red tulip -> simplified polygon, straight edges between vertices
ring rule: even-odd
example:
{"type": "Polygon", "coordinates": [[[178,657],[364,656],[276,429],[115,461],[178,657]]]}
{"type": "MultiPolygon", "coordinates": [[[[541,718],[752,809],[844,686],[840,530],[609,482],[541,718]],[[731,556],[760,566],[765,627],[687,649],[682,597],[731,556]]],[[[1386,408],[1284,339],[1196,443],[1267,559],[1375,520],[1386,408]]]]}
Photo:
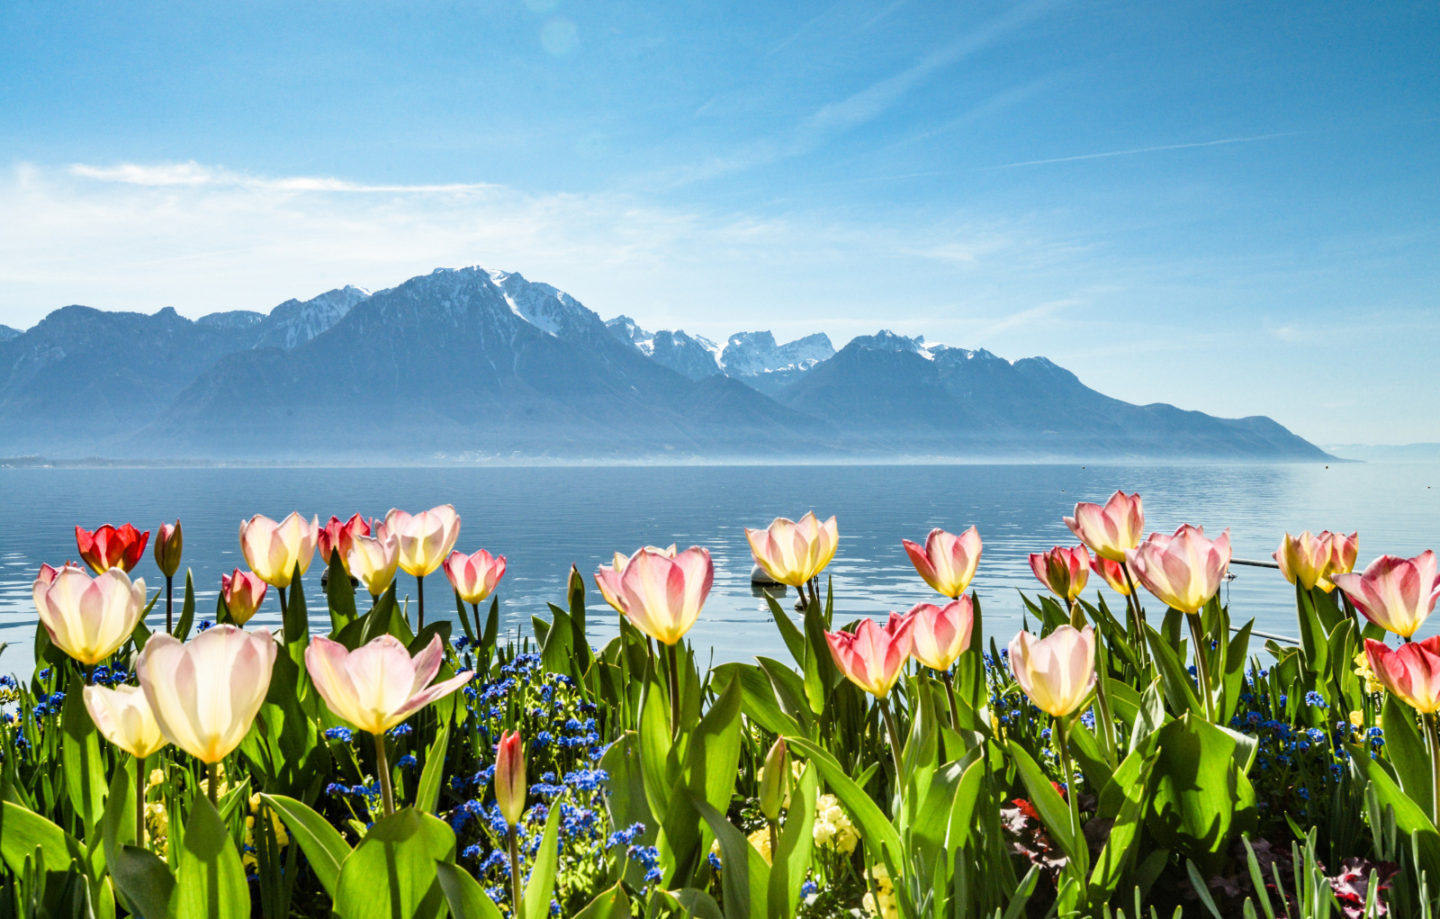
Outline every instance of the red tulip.
{"type": "Polygon", "coordinates": [[[348,558],[355,536],[371,536],[371,527],[361,515],[356,513],[343,523],[339,518],[333,515],[325,526],[317,531],[316,548],[324,564],[328,565],[335,551],[339,551],[342,565],[349,574],[348,558]]]}
{"type": "Polygon", "coordinates": [[[1110,560],[1097,555],[1091,558],[1091,569],[1102,577],[1110,587],[1127,598],[1130,594],[1130,585],[1126,579],[1124,563],[1110,560]]]}
{"type": "Polygon", "coordinates": [[[1365,652],[1372,671],[1389,692],[1421,713],[1429,714],[1440,711],[1440,636],[1433,636],[1422,641],[1405,643],[1399,650],[1392,650],[1381,642],[1368,638],[1365,643],[1365,652]]]}
{"type": "Polygon", "coordinates": [[[162,523],[157,531],[153,551],[157,566],[167,578],[173,577],[178,570],[181,560],[183,544],[183,536],[179,519],[174,524],[162,523]]]}
{"type": "Polygon", "coordinates": [[[967,594],[941,608],[932,604],[920,604],[911,609],[907,617],[914,621],[911,633],[913,655],[924,665],[938,671],[947,671],[970,644],[974,621],[973,600],[967,594]]]}
{"type": "Polygon", "coordinates": [[[982,549],[982,541],[977,529],[973,526],[958,536],[937,527],[929,533],[923,547],[907,539],[902,543],[913,565],[926,583],[942,595],[956,599],[964,594],[975,574],[982,549]]]}
{"type": "Polygon", "coordinates": [[[1090,556],[1083,545],[1071,548],[1055,547],[1044,553],[1033,553],[1029,555],[1030,566],[1037,579],[1056,595],[1071,602],[1082,593],[1088,581],[1090,566],[1090,556]]]}
{"type": "Polygon", "coordinates": [[[1136,578],[1153,594],[1172,608],[1188,614],[1198,613],[1219,590],[1231,558],[1228,529],[1215,540],[1205,538],[1203,529],[1186,524],[1177,529],[1173,535],[1152,534],[1138,547],[1127,552],[1127,561],[1136,578]]]}
{"type": "Polygon", "coordinates": [[[1144,517],[1140,495],[1136,493],[1128,496],[1118,489],[1103,506],[1091,503],[1076,503],[1073,516],[1062,519],[1076,536],[1098,556],[1117,562],[1123,561],[1127,551],[1137,546],[1142,539],[1144,527],[1144,517]]]}
{"type": "Polygon", "coordinates": [[[870,618],[864,618],[854,632],[826,632],[825,636],[835,663],[845,676],[857,685],[881,699],[885,698],[898,680],[912,649],[913,618],[892,612],[883,628],[870,618]]]}
{"type": "Polygon", "coordinates": [[[261,606],[269,586],[256,574],[236,568],[232,575],[222,575],[222,585],[221,594],[230,616],[236,624],[243,626],[261,606]]]}
{"type": "Polygon", "coordinates": [[[1385,629],[1403,637],[1411,637],[1433,610],[1440,595],[1440,576],[1437,572],[1437,559],[1434,551],[1427,551],[1411,559],[1385,555],[1372,562],[1362,574],[1346,573],[1334,575],[1332,579],[1366,618],[1385,629]]]}
{"type": "Polygon", "coordinates": [[[497,749],[497,757],[494,775],[494,789],[498,806],[507,824],[512,828],[518,825],[524,810],[527,790],[525,768],[524,748],[519,731],[512,731],[503,734],[497,749]]]}
{"type": "Polygon", "coordinates": [[[102,574],[110,568],[120,568],[128,573],[137,565],[144,553],[150,535],[149,531],[140,532],[132,525],[128,523],[117,529],[108,523],[91,532],[77,525],[76,530],[77,547],[82,558],[95,573],[102,574]]]}

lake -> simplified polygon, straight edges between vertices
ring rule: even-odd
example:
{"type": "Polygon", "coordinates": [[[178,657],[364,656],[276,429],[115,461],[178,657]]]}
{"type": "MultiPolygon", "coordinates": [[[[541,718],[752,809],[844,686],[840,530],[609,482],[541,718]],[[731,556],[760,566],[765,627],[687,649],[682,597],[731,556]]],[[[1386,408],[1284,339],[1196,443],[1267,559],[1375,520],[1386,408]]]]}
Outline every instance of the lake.
{"type": "MultiPolygon", "coordinates": [[[[1149,529],[1169,531],[1187,521],[1215,533],[1230,527],[1235,557],[1268,560],[1285,530],[1359,530],[1361,567],[1384,552],[1409,556],[1440,545],[1440,465],[1339,464],[1289,465],[1014,465],[318,468],[0,468],[5,524],[0,530],[0,641],[9,642],[0,670],[29,674],[35,616],[30,587],[39,565],[75,559],[74,526],[129,522],[153,532],[163,520],[183,520],[186,565],[193,569],[201,616],[212,612],[221,574],[244,564],[236,537],[240,520],[259,512],[278,518],[288,513],[382,516],[392,505],[413,511],[452,502],[463,520],[457,549],[505,554],[509,567],[498,591],[505,628],[527,630],[531,615],[548,616],[547,602],[563,603],[566,573],[574,563],[591,584],[589,628],[597,645],[615,634],[615,615],[592,587],[595,567],[645,544],[707,547],[716,565],[715,587],[690,639],[719,662],[786,653],[764,601],[750,586],[751,559],[743,527],[766,525],[775,515],[797,517],[808,510],[839,517],[840,546],[832,566],[838,623],[936,599],[910,565],[899,540],[921,540],[931,528],[979,528],[985,547],[974,587],[983,602],[986,632],[1004,644],[1020,626],[1023,608],[1017,592],[1041,589],[1028,569],[1027,553],[1075,541],[1060,519],[1080,500],[1101,502],[1117,488],[1142,492],[1149,529]]],[[[1294,635],[1293,590],[1276,571],[1236,566],[1226,591],[1236,623],[1254,617],[1259,630],[1294,635]]],[[[428,614],[453,614],[453,599],[441,571],[429,576],[428,614]]],[[[137,572],[153,588],[164,584],[149,549],[137,572]]],[[[278,606],[272,591],[255,624],[278,625],[278,606]]],[[[321,565],[305,576],[306,594],[318,599],[321,565]]],[[[414,580],[401,573],[401,593],[413,592],[414,580]]],[[[329,623],[317,602],[311,613],[329,623]]],[[[1092,576],[1090,593],[1104,585],[1092,576]]]]}

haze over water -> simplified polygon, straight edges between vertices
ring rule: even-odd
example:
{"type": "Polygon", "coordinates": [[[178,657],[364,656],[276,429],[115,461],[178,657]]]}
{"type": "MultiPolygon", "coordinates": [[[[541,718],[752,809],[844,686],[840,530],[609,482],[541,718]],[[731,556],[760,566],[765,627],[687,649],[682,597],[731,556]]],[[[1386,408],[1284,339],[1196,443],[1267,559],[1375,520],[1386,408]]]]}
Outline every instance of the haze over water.
{"type": "MultiPolygon", "coordinates": [[[[931,528],[979,528],[985,546],[974,588],[983,602],[985,634],[1003,645],[1022,624],[1018,588],[1033,594],[1041,589],[1029,571],[1027,553],[1076,542],[1061,520],[1077,501],[1102,501],[1117,488],[1142,492],[1148,529],[1169,531],[1184,522],[1205,526],[1208,534],[1230,527],[1235,558],[1268,560],[1285,530],[1359,530],[1361,568],[1380,553],[1409,555],[1440,546],[1440,465],[1341,464],[1288,465],[1069,465],[363,468],[0,469],[6,524],[0,531],[0,641],[8,642],[0,672],[29,673],[35,617],[30,585],[40,565],[77,558],[73,527],[127,522],[152,531],[164,520],[182,519],[185,543],[184,564],[194,571],[198,619],[212,616],[221,574],[244,565],[237,538],[239,521],[258,512],[278,518],[288,513],[382,516],[392,506],[414,511],[449,501],[463,518],[458,548],[469,553],[481,547],[508,557],[508,569],[498,591],[504,631],[529,633],[530,616],[549,617],[547,602],[563,604],[565,579],[572,563],[587,577],[590,640],[601,645],[616,633],[615,615],[592,587],[595,567],[645,544],[707,547],[716,563],[715,588],[690,638],[702,659],[712,650],[716,661],[787,656],[765,602],[749,585],[752,563],[743,528],[810,511],[838,517],[841,545],[827,573],[834,578],[837,624],[937,599],[910,566],[899,540],[921,540],[931,528]]],[[[1234,566],[1235,579],[1225,588],[1236,624],[1255,617],[1257,630],[1294,636],[1293,590],[1276,571],[1234,566]]],[[[428,577],[427,619],[454,616],[454,600],[441,571],[428,577]]],[[[326,623],[318,563],[304,578],[313,622],[326,623]]],[[[164,583],[148,550],[137,571],[152,591],[164,583]]],[[[253,624],[278,626],[278,603],[272,590],[253,624]]],[[[401,596],[414,593],[414,579],[401,573],[401,596]]],[[[148,621],[163,620],[163,598],[148,621]]],[[[1086,596],[1105,587],[1093,576],[1086,596]]]]}

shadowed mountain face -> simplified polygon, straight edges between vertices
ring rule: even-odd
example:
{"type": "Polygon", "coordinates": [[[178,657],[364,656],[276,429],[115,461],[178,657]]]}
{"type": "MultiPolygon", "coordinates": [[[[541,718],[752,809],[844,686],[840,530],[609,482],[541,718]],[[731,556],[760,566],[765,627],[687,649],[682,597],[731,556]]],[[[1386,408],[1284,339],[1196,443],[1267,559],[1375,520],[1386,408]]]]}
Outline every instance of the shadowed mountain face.
{"type": "Polygon", "coordinates": [[[6,440],[0,455],[341,461],[542,457],[569,459],[846,456],[1165,457],[1260,459],[1322,458],[1325,454],[1266,418],[1220,419],[1163,405],[1137,406],[1107,398],[1042,357],[1009,362],[985,352],[943,347],[887,333],[858,338],[836,354],[823,334],[779,345],[768,332],[736,334],[723,346],[680,331],[647,332],[623,316],[607,322],[565,293],[512,272],[444,268],[375,294],[350,287],[278,306],[268,314],[236,310],[189,321],[168,308],[150,316],[67,307],[7,341],[0,337],[0,417],[6,440]]]}

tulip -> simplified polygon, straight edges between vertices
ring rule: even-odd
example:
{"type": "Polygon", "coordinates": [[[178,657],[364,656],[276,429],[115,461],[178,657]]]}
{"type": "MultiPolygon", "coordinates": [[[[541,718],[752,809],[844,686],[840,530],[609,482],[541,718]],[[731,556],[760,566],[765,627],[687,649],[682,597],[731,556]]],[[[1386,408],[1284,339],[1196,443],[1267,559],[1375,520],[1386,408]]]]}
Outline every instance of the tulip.
{"type": "MultiPolygon", "coordinates": [[[[351,575],[363,583],[373,598],[377,598],[383,594],[393,581],[397,571],[399,558],[397,541],[393,536],[381,532],[374,536],[353,536],[347,559],[347,567],[351,575]]],[[[383,532],[382,524],[378,529],[383,532]]]]}
{"type": "Polygon", "coordinates": [[[239,532],[242,552],[247,564],[263,581],[280,589],[283,607],[285,589],[289,587],[297,569],[302,576],[310,565],[314,555],[318,536],[318,518],[312,517],[308,522],[296,512],[292,512],[283,521],[277,522],[263,515],[257,515],[241,523],[239,532]]]}
{"type": "Polygon", "coordinates": [[[1309,590],[1321,585],[1327,592],[1334,587],[1326,577],[1332,562],[1333,548],[1329,535],[1323,532],[1318,538],[1306,530],[1296,537],[1286,532],[1279,547],[1272,555],[1287,581],[1309,590]]]}
{"type": "Polygon", "coordinates": [[[338,517],[332,515],[328,523],[317,531],[316,547],[323,563],[328,565],[334,553],[338,551],[342,566],[349,575],[348,557],[353,545],[354,538],[358,536],[371,536],[371,527],[360,514],[356,513],[343,523],[338,517]]]}
{"type": "Polygon", "coordinates": [[[112,568],[92,579],[79,566],[67,564],[59,570],[44,566],[32,587],[40,622],[54,645],[82,664],[93,666],[113,654],[131,635],[141,620],[146,606],[146,588],[143,578],[132,580],[121,568],[112,568]]]}
{"type": "Polygon", "coordinates": [[[940,673],[946,688],[952,715],[952,727],[959,733],[960,719],[958,702],[954,690],[954,677],[950,668],[963,652],[970,646],[974,623],[974,605],[970,596],[962,596],[942,608],[931,604],[917,604],[907,615],[913,622],[912,632],[912,653],[916,659],[926,666],[940,673]]]}
{"type": "Polygon", "coordinates": [[[1088,581],[1090,566],[1090,556],[1083,545],[1071,548],[1055,547],[1045,553],[1033,553],[1029,555],[1030,567],[1039,581],[1073,608],[1075,599],[1082,593],[1088,581]]]}
{"type": "Polygon", "coordinates": [[[902,740],[887,701],[887,696],[902,674],[904,666],[911,654],[914,618],[891,612],[883,628],[870,618],[863,618],[854,632],[824,632],[835,665],[845,676],[862,689],[874,695],[884,717],[891,740],[891,750],[897,778],[901,775],[899,753],[902,748],[902,740]]]}
{"type": "Polygon", "coordinates": [[[957,599],[965,593],[975,574],[981,554],[982,542],[976,527],[972,526],[958,536],[936,527],[929,533],[923,547],[909,539],[902,540],[902,544],[915,568],[928,585],[944,596],[957,599]]]}
{"type": "Polygon", "coordinates": [[[518,845],[518,827],[524,808],[527,789],[525,771],[524,747],[518,730],[504,733],[497,747],[493,784],[498,807],[506,823],[511,869],[513,915],[522,915],[522,876],[518,845]]]}
{"type": "Polygon", "coordinates": [[[119,568],[126,572],[132,571],[142,557],[150,535],[149,531],[140,532],[132,525],[128,523],[117,529],[108,523],[91,532],[77,525],[75,529],[77,545],[81,557],[96,574],[100,574],[111,568],[119,568]]]}
{"type": "Polygon", "coordinates": [[[746,528],[746,535],[755,560],[775,581],[796,588],[800,593],[802,604],[818,602],[818,591],[811,585],[810,599],[806,601],[804,589],[831,561],[838,545],[838,526],[835,517],[831,517],[822,524],[811,510],[797,522],[782,517],[776,518],[765,530],[746,528]]]}
{"type": "MultiPolygon", "coordinates": [[[[608,584],[618,582],[618,578],[622,575],[631,558],[615,551],[612,565],[608,571],[613,573],[614,577],[601,578],[597,572],[596,582],[603,598],[610,606],[623,615],[624,611],[621,607],[617,598],[609,589],[608,584]]],[[[672,544],[666,549],[650,546],[642,547],[646,550],[672,558],[677,555],[677,544],[672,544]]],[[[602,565],[601,571],[607,571],[602,565]]]]}
{"type": "Polygon", "coordinates": [[[613,604],[636,627],[659,642],[673,647],[694,624],[712,586],[714,574],[713,564],[707,550],[696,546],[671,556],[664,551],[646,547],[637,551],[619,569],[602,567],[595,574],[602,593],[613,599],[613,604]]]}
{"type": "Polygon", "coordinates": [[[1091,570],[1101,576],[1110,587],[1118,593],[1128,598],[1131,594],[1131,585],[1128,580],[1124,562],[1116,562],[1097,555],[1091,558],[1091,570]]]}
{"type": "Polygon", "coordinates": [[[221,594],[230,618],[237,625],[242,626],[251,619],[263,602],[268,586],[261,578],[250,572],[243,572],[237,567],[231,575],[222,575],[222,585],[221,594]]]}
{"type": "Polygon", "coordinates": [[[1440,577],[1437,573],[1436,553],[1428,551],[1409,559],[1385,555],[1372,562],[1362,574],[1344,573],[1333,575],[1332,580],[1368,620],[1406,639],[1413,635],[1433,610],[1440,593],[1440,577]]]}
{"type": "Polygon", "coordinates": [[[418,626],[424,626],[424,605],[423,578],[441,565],[452,550],[458,538],[460,519],[452,505],[446,504],[413,515],[397,509],[390,509],[385,518],[385,529],[397,539],[399,552],[399,567],[417,579],[418,626]]]}
{"type": "MultiPolygon", "coordinates": [[[[785,800],[789,796],[790,762],[789,752],[783,737],[778,737],[767,753],[764,763],[759,793],[759,808],[762,814],[772,826],[772,833],[785,800]]],[[[772,851],[777,851],[777,847],[772,839],[772,851]]]]}
{"type": "Polygon", "coordinates": [[[506,570],[506,556],[492,556],[486,550],[482,549],[468,556],[460,552],[453,552],[444,563],[445,572],[455,591],[464,602],[476,605],[489,597],[506,570]]]}
{"type": "Polygon", "coordinates": [[[1141,498],[1138,492],[1128,496],[1118,489],[1103,506],[1091,503],[1076,503],[1073,516],[1063,518],[1064,522],[1082,543],[1098,556],[1116,562],[1125,562],[1127,552],[1140,544],[1144,529],[1144,517],[1141,498]]]}
{"type": "Polygon", "coordinates": [[[441,636],[435,634],[426,647],[412,658],[398,638],[383,634],[352,652],[334,640],[316,636],[305,650],[305,663],[314,685],[333,714],[374,737],[383,798],[387,815],[394,812],[394,801],[384,745],[385,732],[434,701],[457,690],[474,676],[469,670],[431,685],[444,659],[441,636]]]}
{"type": "Polygon", "coordinates": [[[1407,642],[1397,650],[1392,650],[1381,642],[1370,639],[1365,640],[1365,656],[1375,676],[1387,691],[1419,712],[1428,743],[1432,783],[1431,821],[1440,820],[1440,730],[1436,714],[1440,709],[1440,636],[1432,636],[1421,641],[1407,642]]]}
{"type": "Polygon", "coordinates": [[[1332,552],[1330,575],[1348,573],[1354,569],[1357,560],[1358,550],[1358,532],[1353,532],[1347,536],[1342,533],[1330,533],[1322,532],[1321,536],[1329,535],[1332,552]]]}
{"type": "Polygon", "coordinates": [[[1096,681],[1095,662],[1095,637],[1093,627],[1087,625],[1082,630],[1062,624],[1044,638],[1038,639],[1026,631],[1019,632],[1009,645],[1009,661],[1017,682],[1036,706],[1056,718],[1068,716],[1081,707],[1096,681]]]}
{"type": "Polygon", "coordinates": [[[134,668],[164,738],[207,764],[210,803],[215,804],[218,790],[217,764],[240,744],[252,726],[268,692],[277,646],[267,629],[251,633],[227,624],[210,628],[184,644],[167,634],[151,635],[134,668]]]}
{"type": "Polygon", "coordinates": [[[157,531],[153,550],[156,565],[167,578],[172,578],[178,570],[181,560],[183,545],[183,535],[180,522],[177,518],[174,524],[162,523],[157,531]]]}
{"type": "Polygon", "coordinates": [[[145,760],[165,746],[167,742],[161,732],[152,710],[141,687],[125,685],[109,688],[88,684],[83,691],[83,698],[92,720],[103,737],[136,758],[136,823],[137,845],[144,847],[145,824],[144,820],[146,779],[145,760]]]}

